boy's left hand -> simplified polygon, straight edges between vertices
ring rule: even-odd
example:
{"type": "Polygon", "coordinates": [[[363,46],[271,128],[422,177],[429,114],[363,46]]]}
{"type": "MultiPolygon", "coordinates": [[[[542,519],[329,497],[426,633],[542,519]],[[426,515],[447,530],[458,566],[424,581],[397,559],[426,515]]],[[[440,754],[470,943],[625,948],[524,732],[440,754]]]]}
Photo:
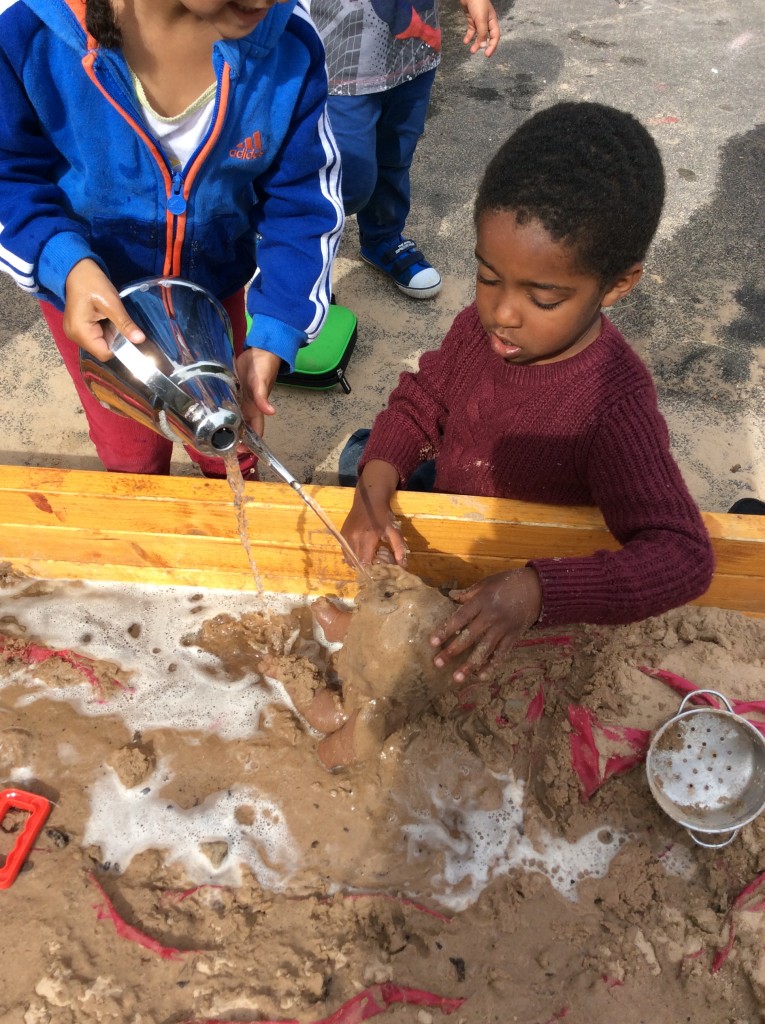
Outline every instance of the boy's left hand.
{"type": "Polygon", "coordinates": [[[439,668],[473,648],[469,658],[454,670],[453,679],[462,684],[471,673],[484,671],[493,657],[510,649],[520,635],[538,620],[542,609],[542,592],[538,575],[532,567],[524,568],[490,576],[465,590],[451,592],[450,596],[462,605],[430,640],[431,646],[441,648],[434,658],[434,664],[439,668]]]}
{"type": "Polygon", "coordinates": [[[263,437],[265,416],[275,415],[276,409],[268,400],[281,364],[280,357],[263,349],[248,347],[236,359],[236,370],[240,385],[240,401],[242,414],[249,425],[259,436],[263,437]]]}
{"type": "Polygon", "coordinates": [[[500,37],[500,31],[496,12],[490,0],[459,0],[464,10],[467,21],[467,30],[463,40],[466,45],[470,44],[470,52],[474,54],[483,49],[485,57],[490,57],[496,50],[500,37]]]}

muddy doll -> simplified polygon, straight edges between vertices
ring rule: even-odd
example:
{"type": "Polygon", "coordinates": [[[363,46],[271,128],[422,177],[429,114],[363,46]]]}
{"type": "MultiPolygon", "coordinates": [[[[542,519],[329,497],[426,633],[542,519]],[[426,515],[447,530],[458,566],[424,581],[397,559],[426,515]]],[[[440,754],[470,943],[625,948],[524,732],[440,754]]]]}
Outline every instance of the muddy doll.
{"type": "Polygon", "coordinates": [[[426,638],[444,623],[454,609],[453,601],[396,565],[374,565],[370,570],[370,577],[360,590],[355,609],[347,609],[321,597],[312,606],[312,617],[329,643],[343,642],[330,673],[324,674],[305,660],[287,656],[268,656],[259,663],[260,672],[282,682],[300,715],[317,731],[326,734],[317,746],[320,759],[329,768],[359,763],[379,755],[385,740],[428,706],[432,700],[454,686],[449,670],[435,667],[426,638]]]}

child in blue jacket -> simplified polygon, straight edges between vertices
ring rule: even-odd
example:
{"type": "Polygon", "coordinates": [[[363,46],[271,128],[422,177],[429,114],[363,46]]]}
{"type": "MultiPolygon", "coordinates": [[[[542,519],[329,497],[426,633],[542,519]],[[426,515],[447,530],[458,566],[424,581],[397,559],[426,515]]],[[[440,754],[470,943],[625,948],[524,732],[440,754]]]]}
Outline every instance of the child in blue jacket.
{"type": "MultiPolygon", "coordinates": [[[[167,474],[173,445],[157,434],[102,408],[84,386],[78,370],[78,345],[102,360],[110,357],[101,322],[109,318],[132,342],[144,339],[119,300],[118,291],[132,281],[151,276],[182,277],[207,288],[225,304],[235,329],[243,413],[259,434],[274,409],[268,398],[282,361],[293,368],[298,347],[318,335],[330,301],[332,263],[343,225],[338,152],[326,116],[327,84],[323,46],[311,21],[296,0],[154,0],[149,6],[130,0],[12,0],[0,10],[0,267],[37,298],[76,385],[100,459],[108,470],[167,474]],[[252,324],[245,338],[244,287],[256,271],[256,237],[258,278],[246,298],[252,324]]],[[[221,462],[195,455],[204,473],[219,475],[221,462]]]]}

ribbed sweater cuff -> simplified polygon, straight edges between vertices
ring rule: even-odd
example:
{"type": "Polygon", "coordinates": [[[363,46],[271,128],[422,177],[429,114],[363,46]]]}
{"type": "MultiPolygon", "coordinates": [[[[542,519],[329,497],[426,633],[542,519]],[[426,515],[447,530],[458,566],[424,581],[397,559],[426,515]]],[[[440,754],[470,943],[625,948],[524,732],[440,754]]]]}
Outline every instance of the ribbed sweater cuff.
{"type": "Polygon", "coordinates": [[[528,564],[535,569],[540,579],[543,601],[542,612],[537,626],[556,626],[582,622],[606,622],[610,620],[609,610],[613,611],[613,593],[604,580],[601,566],[587,558],[581,559],[568,558],[562,559],[536,559],[528,564]]]}

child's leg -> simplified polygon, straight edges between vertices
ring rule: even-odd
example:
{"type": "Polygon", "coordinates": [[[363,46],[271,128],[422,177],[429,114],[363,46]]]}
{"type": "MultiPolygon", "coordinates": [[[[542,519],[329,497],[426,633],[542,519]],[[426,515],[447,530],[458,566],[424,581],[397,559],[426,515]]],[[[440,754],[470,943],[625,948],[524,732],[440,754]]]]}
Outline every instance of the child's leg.
{"type": "Polygon", "coordinates": [[[361,428],[354,432],[346,443],[339,457],[338,476],[340,486],[348,486],[355,487],[358,479],[358,464],[362,456],[371,432],[369,428],[361,428]]]}
{"type": "Polygon", "coordinates": [[[376,126],[380,115],[383,92],[368,95],[350,96],[329,96],[327,107],[333,134],[340,150],[342,163],[342,194],[345,213],[349,215],[356,213],[368,203],[377,181],[376,126]]]}
{"type": "Polygon", "coordinates": [[[89,426],[89,434],[100,460],[106,469],[113,472],[164,475],[169,473],[172,448],[172,443],[149,428],[103,407],[85,385],[79,369],[79,347],[65,335],[63,327],[63,314],[48,303],[41,302],[40,306],[55,343],[70,374],[89,426]]]}
{"type": "MultiPolygon", "coordinates": [[[[358,480],[358,464],[363,454],[371,433],[369,428],[360,428],[354,432],[346,443],[339,457],[338,476],[340,486],[350,486],[355,487],[358,480]]],[[[405,489],[410,491],[427,492],[432,492],[434,488],[436,472],[436,460],[430,460],[418,466],[412,474],[407,483],[405,489]]]]}
{"type": "Polygon", "coordinates": [[[383,111],[377,124],[376,142],[377,162],[377,179],[374,191],[367,204],[359,213],[357,219],[362,247],[371,249],[385,241],[394,240],[403,234],[410,207],[410,169],[418,141],[423,133],[435,71],[434,69],[381,94],[383,111]]]}
{"type": "Polygon", "coordinates": [[[428,460],[418,466],[409,479],[405,489],[409,491],[418,492],[433,492],[436,475],[436,460],[428,460]]]}

